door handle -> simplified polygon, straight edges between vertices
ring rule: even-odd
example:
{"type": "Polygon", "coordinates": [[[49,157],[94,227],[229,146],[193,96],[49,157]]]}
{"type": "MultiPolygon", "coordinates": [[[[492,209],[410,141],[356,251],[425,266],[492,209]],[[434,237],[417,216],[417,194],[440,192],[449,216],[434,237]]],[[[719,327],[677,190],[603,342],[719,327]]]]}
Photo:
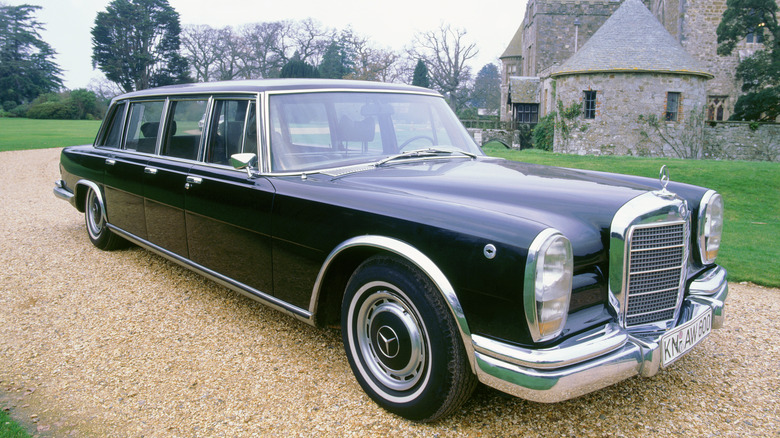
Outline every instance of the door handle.
{"type": "Polygon", "coordinates": [[[152,175],[156,175],[158,171],[158,169],[150,167],[145,167],[144,169],[144,173],[147,174],[152,175]]]}
{"type": "Polygon", "coordinates": [[[105,160],[105,164],[108,166],[114,166],[116,164],[116,160],[114,159],[109,158],[105,160]]]}
{"type": "Polygon", "coordinates": [[[186,179],[185,189],[189,189],[195,184],[201,184],[203,179],[199,177],[187,176],[186,179]]]}

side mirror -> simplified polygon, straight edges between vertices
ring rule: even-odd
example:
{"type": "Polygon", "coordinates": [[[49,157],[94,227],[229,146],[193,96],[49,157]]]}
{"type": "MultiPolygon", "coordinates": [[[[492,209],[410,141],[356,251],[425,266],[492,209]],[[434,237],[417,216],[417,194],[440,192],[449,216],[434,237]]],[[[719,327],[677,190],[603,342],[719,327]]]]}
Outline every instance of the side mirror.
{"type": "Polygon", "coordinates": [[[250,153],[240,153],[238,154],[233,154],[230,159],[230,162],[233,167],[238,170],[242,169],[246,169],[247,174],[250,178],[253,176],[251,171],[253,163],[257,162],[257,158],[256,154],[250,153]]]}

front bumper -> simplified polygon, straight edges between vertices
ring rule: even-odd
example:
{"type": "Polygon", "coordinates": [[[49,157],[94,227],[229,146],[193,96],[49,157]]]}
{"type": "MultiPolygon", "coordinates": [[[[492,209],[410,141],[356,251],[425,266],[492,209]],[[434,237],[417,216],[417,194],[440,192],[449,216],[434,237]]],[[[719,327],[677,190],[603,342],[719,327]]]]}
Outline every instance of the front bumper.
{"type": "MultiPolygon", "coordinates": [[[[637,375],[648,377],[655,375],[661,369],[661,356],[660,339],[663,333],[637,335],[630,333],[616,323],[610,323],[602,327],[580,334],[552,348],[536,350],[526,349],[499,342],[477,335],[472,336],[475,352],[477,374],[480,381],[499,390],[528,400],[540,402],[559,402],[591,392],[637,375]]],[[[725,268],[717,267],[691,283],[683,307],[678,327],[698,317],[712,309],[712,329],[721,328],[725,319],[724,303],[728,293],[725,268]]]]}

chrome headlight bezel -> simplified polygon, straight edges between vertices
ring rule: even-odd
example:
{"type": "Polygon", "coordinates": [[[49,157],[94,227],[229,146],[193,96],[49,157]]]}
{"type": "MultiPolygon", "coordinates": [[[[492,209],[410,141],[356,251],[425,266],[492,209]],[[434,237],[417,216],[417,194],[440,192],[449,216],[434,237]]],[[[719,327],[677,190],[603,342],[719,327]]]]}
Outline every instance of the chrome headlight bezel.
{"type": "Polygon", "coordinates": [[[557,337],[562,331],[565,325],[571,299],[571,293],[573,277],[573,253],[570,241],[560,232],[552,228],[548,228],[538,234],[530,246],[525,268],[523,299],[525,315],[531,336],[534,342],[543,342],[557,337]]]}
{"type": "Polygon", "coordinates": [[[711,264],[715,262],[721,244],[724,219],[723,210],[724,204],[721,195],[714,191],[710,190],[702,197],[699,208],[697,234],[697,243],[700,261],[704,264],[711,264]]]}

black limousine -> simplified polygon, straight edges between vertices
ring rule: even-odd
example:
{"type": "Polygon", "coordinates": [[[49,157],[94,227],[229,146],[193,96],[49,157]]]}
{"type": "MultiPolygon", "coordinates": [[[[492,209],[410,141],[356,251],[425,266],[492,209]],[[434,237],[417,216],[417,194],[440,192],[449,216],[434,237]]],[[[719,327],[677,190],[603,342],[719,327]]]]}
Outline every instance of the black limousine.
{"type": "Polygon", "coordinates": [[[64,148],[54,193],[84,213],[88,237],[99,249],[115,249],[132,242],[307,323],[319,326],[340,326],[349,363],[360,386],[383,408],[414,421],[432,421],[452,412],[467,399],[478,382],[528,400],[554,403],[597,390],[635,375],[652,376],[678,359],[723,323],[727,286],[725,270],[716,264],[723,223],[722,196],[705,188],[671,182],[664,170],[658,179],[526,164],[488,157],[480,150],[438,93],[417,87],[366,82],[313,80],[259,80],[171,86],[130,93],[114,98],[94,144],[64,148]]]}

